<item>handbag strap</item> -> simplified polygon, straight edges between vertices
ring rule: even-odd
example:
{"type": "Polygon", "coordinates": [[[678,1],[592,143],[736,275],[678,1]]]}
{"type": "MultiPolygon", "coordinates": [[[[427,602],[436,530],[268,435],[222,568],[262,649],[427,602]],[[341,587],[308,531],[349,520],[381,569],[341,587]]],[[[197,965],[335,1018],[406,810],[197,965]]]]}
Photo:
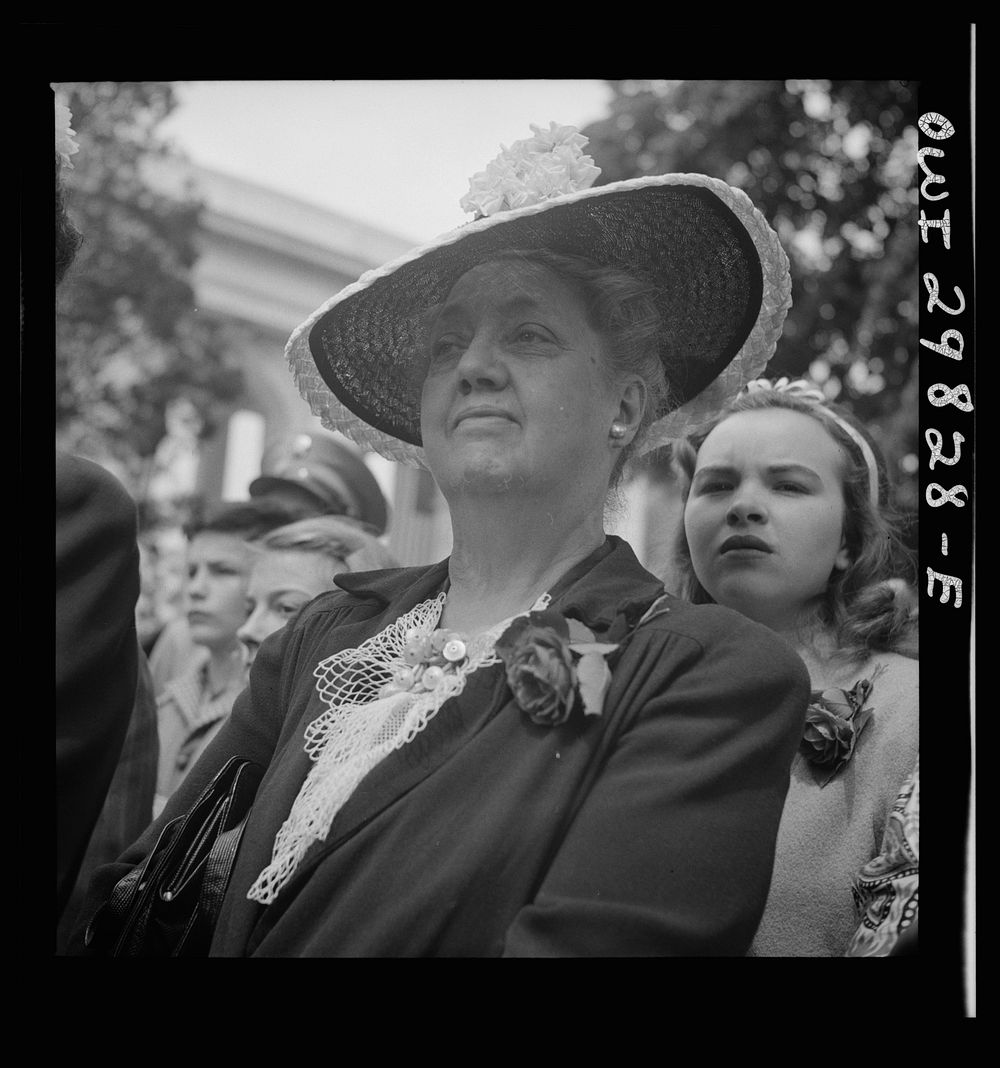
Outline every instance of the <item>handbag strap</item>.
{"type": "MultiPolygon", "coordinates": [[[[222,822],[225,828],[218,834],[204,863],[198,902],[197,927],[209,938],[217,920],[231,877],[242,836],[248,821],[253,800],[263,774],[263,768],[246,760],[238,770],[227,798],[227,809],[222,822]],[[227,826],[236,816],[239,822],[227,826]]],[[[183,950],[183,943],[175,949],[174,956],[183,950]]]]}
{"type": "Polygon", "coordinates": [[[147,858],[119,880],[105,904],[88,926],[88,939],[99,936],[111,942],[110,953],[114,956],[138,955],[142,950],[148,925],[160,901],[168,903],[191,884],[190,893],[196,892],[196,882],[211,873],[207,883],[197,889],[198,897],[191,921],[173,952],[178,953],[195,928],[205,934],[201,893],[207,884],[207,913],[214,924],[230,875],[246,819],[264,769],[245,758],[233,757],[219,770],[186,813],[166,823],[147,858]]]}

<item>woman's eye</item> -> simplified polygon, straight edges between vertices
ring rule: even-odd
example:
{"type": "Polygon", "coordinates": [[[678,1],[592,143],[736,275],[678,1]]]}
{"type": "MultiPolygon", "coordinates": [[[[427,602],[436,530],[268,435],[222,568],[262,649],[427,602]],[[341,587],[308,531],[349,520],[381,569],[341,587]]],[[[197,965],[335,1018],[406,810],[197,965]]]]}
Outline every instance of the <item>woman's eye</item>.
{"type": "Polygon", "coordinates": [[[732,483],[717,479],[700,483],[697,492],[700,494],[706,494],[724,492],[732,488],[732,483]]]}
{"type": "Polygon", "coordinates": [[[515,330],[512,336],[514,341],[524,343],[551,342],[554,338],[543,328],[532,325],[522,325],[515,330]]]}
{"type": "Polygon", "coordinates": [[[446,336],[436,340],[431,347],[431,355],[432,359],[440,359],[447,358],[460,350],[460,340],[456,337],[450,336],[446,336]]]}
{"type": "Polygon", "coordinates": [[[278,610],[279,614],[288,617],[296,613],[301,606],[299,603],[285,602],[278,605],[278,610]]]}
{"type": "Polygon", "coordinates": [[[808,493],[808,488],[801,483],[784,481],[775,485],[776,489],[783,492],[800,493],[808,493]]]}

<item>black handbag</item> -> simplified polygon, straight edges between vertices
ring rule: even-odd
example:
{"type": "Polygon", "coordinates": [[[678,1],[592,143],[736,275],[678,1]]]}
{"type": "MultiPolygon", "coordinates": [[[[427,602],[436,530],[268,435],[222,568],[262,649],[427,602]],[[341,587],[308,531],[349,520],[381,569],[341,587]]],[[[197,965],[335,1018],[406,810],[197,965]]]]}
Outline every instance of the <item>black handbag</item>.
{"type": "Polygon", "coordinates": [[[234,756],[216,775],[186,814],[177,817],[164,827],[148,857],[116,883],[111,895],[89,923],[84,941],[90,954],[119,957],[176,956],[206,956],[232,870],[245,824],[264,769],[251,761],[234,756]]]}

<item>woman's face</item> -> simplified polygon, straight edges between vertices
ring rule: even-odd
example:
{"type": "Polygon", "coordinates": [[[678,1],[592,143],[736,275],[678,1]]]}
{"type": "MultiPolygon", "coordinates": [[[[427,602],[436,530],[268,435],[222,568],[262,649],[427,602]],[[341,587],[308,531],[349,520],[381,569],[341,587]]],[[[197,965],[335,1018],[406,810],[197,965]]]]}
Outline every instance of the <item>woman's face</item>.
{"type": "Polygon", "coordinates": [[[602,340],[588,322],[583,300],[574,287],[540,264],[502,262],[485,264],[468,272],[454,285],[432,328],[429,343],[429,366],[423,389],[421,411],[422,436],[428,463],[442,489],[470,487],[487,492],[518,487],[537,492],[592,481],[603,499],[616,454],[608,445],[611,422],[619,415],[620,396],[604,375],[602,340]]]}
{"type": "Polygon", "coordinates": [[[189,545],[187,553],[187,584],[186,589],[187,615],[193,642],[221,652],[235,647],[237,631],[246,618],[246,588],[255,551],[241,537],[231,534],[205,531],[195,534],[189,545]]]}
{"type": "Polygon", "coordinates": [[[336,574],[347,569],[346,564],[339,565],[327,555],[317,552],[272,549],[263,551],[256,560],[246,592],[246,618],[237,635],[247,649],[249,660],[253,660],[260,645],[264,639],[282,627],[303,606],[321,593],[333,588],[333,579],[336,574]]]}
{"type": "Polygon", "coordinates": [[[684,528],[697,580],[714,600],[778,631],[792,629],[821,598],[835,569],[844,569],[850,563],[843,534],[845,513],[842,473],[845,458],[839,446],[816,419],[801,413],[778,408],[734,414],[715,427],[701,446],[684,514],[684,528]]]}

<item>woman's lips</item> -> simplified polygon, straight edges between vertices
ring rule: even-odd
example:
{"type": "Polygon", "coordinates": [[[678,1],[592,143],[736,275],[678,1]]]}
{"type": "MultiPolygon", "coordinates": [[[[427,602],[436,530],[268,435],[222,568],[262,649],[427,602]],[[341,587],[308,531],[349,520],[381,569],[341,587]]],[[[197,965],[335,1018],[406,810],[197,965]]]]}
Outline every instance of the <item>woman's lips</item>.
{"type": "Polygon", "coordinates": [[[500,421],[511,422],[515,421],[509,413],[502,409],[487,407],[475,407],[462,412],[455,418],[455,427],[467,421],[500,421]]]}
{"type": "Polygon", "coordinates": [[[721,555],[736,551],[743,551],[762,552],[770,554],[774,551],[761,539],[751,535],[736,535],[728,538],[722,543],[719,551],[721,555]]]}

